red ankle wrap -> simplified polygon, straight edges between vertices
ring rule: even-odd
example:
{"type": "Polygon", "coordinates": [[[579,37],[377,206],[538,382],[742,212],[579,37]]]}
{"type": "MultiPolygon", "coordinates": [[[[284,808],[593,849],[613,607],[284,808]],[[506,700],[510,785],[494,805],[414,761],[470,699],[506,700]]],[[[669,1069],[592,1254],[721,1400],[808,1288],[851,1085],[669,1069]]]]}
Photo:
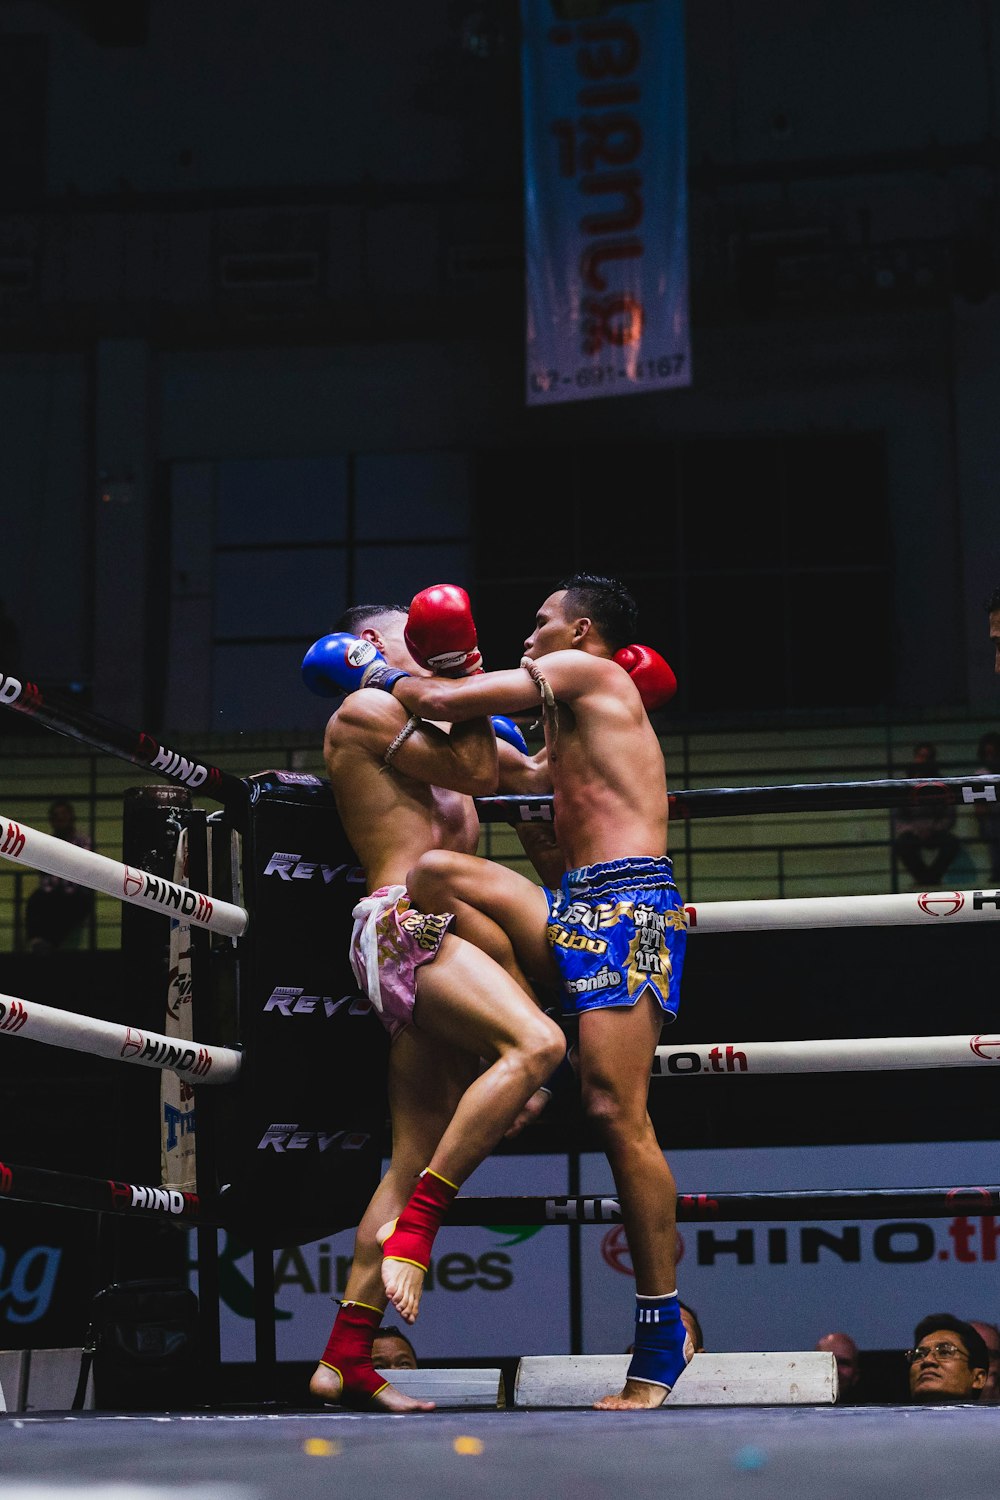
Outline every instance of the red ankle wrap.
{"type": "Polygon", "coordinates": [[[367,1401],[387,1386],[388,1382],[374,1369],[371,1356],[373,1341],[382,1319],[382,1310],[360,1303],[346,1302],[341,1304],[327,1345],[320,1362],[339,1373],[342,1383],[341,1400],[345,1405],[353,1401],[367,1401]]]}
{"type": "Polygon", "coordinates": [[[395,1228],[382,1245],[383,1256],[411,1263],[426,1271],[429,1267],[434,1237],[457,1193],[457,1187],[425,1168],[405,1208],[397,1219],[395,1228]]]}

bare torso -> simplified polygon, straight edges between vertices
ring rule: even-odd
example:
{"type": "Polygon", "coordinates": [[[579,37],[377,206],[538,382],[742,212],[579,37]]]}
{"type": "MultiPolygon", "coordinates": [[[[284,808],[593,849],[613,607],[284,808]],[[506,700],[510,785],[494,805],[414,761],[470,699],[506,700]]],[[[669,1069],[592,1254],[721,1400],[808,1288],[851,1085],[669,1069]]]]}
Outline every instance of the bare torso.
{"type": "Polygon", "coordinates": [[[558,706],[558,729],[549,722],[547,733],[556,835],[569,869],[640,855],[661,856],[667,851],[668,798],[665,765],[658,738],[630,681],[615,663],[579,652],[562,652],[539,664],[548,670],[558,706]],[[567,670],[575,684],[570,702],[559,700],[559,684],[567,670]]]}
{"type": "Polygon", "coordinates": [[[366,739],[345,726],[338,726],[336,714],[327,729],[325,752],[326,765],[344,831],[365,872],[369,892],[388,885],[405,883],[407,873],[420,855],[434,848],[472,854],[477,850],[480,826],[472,797],[418,781],[385,764],[366,739]]]}

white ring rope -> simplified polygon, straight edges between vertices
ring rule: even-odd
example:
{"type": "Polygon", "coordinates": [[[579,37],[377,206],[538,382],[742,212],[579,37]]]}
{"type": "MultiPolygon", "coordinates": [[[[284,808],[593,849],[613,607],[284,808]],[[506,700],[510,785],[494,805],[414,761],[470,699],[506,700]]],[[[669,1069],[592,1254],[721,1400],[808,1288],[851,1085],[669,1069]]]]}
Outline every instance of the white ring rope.
{"type": "Polygon", "coordinates": [[[18,823],[0,814],[0,856],[19,864],[82,885],[120,900],[155,910],[167,916],[178,916],[209,930],[234,938],[241,936],[247,928],[248,914],[243,908],[208,896],[147,872],[135,869],[92,851],[18,823]]]}
{"type": "Polygon", "coordinates": [[[1000,1064],[1000,1029],[990,1034],[789,1041],[763,1041],[707,1044],[693,1043],[675,1047],[660,1046],[656,1049],[652,1071],[653,1077],[674,1077],[701,1074],[743,1075],[750,1074],[875,1071],[974,1066],[984,1063],[1000,1064]]]}
{"type": "Polygon", "coordinates": [[[1000,890],[978,890],[812,898],[785,898],[735,902],[688,903],[685,908],[691,932],[726,932],[882,925],[903,925],[939,922],[949,923],[1000,919],[1000,890]]]}
{"type": "Polygon", "coordinates": [[[233,1081],[240,1072],[241,1054],[233,1049],[190,1042],[121,1024],[95,1019],[6,995],[0,995],[0,1033],[158,1069],[168,1069],[200,1084],[223,1084],[233,1081]]]}

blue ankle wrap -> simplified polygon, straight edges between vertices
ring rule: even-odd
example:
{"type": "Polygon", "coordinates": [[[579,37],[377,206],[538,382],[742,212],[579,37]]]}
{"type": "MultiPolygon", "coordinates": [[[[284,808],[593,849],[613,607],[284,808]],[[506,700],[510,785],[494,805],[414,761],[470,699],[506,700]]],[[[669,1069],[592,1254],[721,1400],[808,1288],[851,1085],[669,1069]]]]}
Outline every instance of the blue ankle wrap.
{"type": "Polygon", "coordinates": [[[635,1340],[633,1356],[626,1377],[672,1389],[693,1353],[687,1330],[681,1318],[678,1296],[674,1294],[660,1298],[637,1298],[635,1340]]]}

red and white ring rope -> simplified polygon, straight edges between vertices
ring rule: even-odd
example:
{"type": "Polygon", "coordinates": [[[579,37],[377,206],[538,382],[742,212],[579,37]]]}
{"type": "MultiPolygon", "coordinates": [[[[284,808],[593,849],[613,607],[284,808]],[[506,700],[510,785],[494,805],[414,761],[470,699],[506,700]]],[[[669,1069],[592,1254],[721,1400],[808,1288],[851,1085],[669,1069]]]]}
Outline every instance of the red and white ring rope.
{"type": "Polygon", "coordinates": [[[81,885],[123,901],[157,911],[169,917],[183,918],[204,928],[234,938],[241,936],[246,930],[249,915],[244,909],[141,870],[137,870],[100,854],[19,823],[0,814],[0,856],[20,865],[81,885]]]}
{"type": "Polygon", "coordinates": [[[239,1075],[242,1055],[234,1049],[197,1043],[122,1024],[99,1020],[6,995],[0,995],[0,1033],[103,1057],[171,1071],[200,1084],[221,1084],[231,1082],[239,1075]]]}
{"type": "Polygon", "coordinates": [[[934,923],[944,924],[1000,919],[1000,889],[833,897],[795,898],[697,903],[688,903],[684,908],[689,918],[689,932],[729,932],[882,925],[887,926],[934,923]]]}
{"type": "Polygon", "coordinates": [[[737,1076],[759,1074],[901,1070],[974,1066],[992,1063],[1000,1067],[1000,1029],[987,1034],[790,1041],[761,1041],[722,1043],[697,1043],[657,1047],[653,1067],[653,1077],[675,1077],[706,1074],[737,1076]]]}

